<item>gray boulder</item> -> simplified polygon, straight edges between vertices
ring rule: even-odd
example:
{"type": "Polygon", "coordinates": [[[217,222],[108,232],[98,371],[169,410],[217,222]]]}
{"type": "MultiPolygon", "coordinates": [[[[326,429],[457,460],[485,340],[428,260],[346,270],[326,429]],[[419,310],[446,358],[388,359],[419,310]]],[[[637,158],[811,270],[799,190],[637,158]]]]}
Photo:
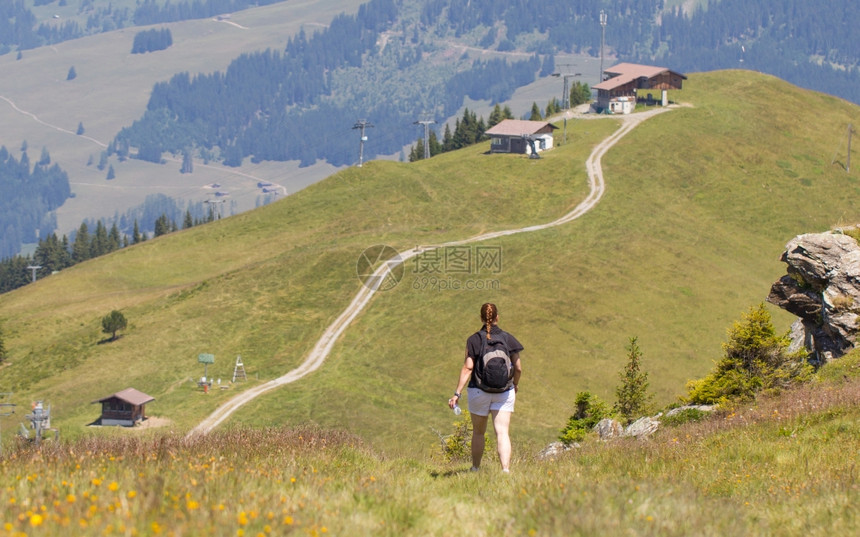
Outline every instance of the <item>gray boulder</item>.
{"type": "Polygon", "coordinates": [[[538,454],[538,459],[541,460],[552,459],[572,449],[581,447],[578,443],[567,444],[557,441],[551,443],[538,454]]]}
{"type": "Polygon", "coordinates": [[[609,439],[622,436],[624,431],[622,425],[616,421],[608,418],[604,418],[595,425],[594,429],[598,434],[600,439],[605,440],[609,440],[609,439]]]}
{"type": "Polygon", "coordinates": [[[789,241],[780,259],[788,265],[787,274],[773,284],[767,301],[799,317],[798,321],[792,326],[792,349],[806,348],[813,362],[821,364],[845,354],[855,347],[860,316],[860,246],[855,239],[839,232],[800,235],[789,241]]]}
{"type": "Polygon", "coordinates": [[[648,436],[656,432],[659,427],[659,421],[650,417],[642,417],[626,427],[622,436],[630,436],[638,438],[648,436]]]}

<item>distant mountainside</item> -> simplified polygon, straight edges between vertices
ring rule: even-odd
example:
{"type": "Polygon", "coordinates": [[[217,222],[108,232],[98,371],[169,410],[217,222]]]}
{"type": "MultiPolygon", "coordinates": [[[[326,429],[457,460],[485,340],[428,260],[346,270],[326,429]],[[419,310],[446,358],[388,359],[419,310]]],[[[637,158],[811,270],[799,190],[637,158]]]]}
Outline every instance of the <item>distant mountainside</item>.
{"type": "MultiPolygon", "coordinates": [[[[126,101],[126,94],[147,92],[146,104],[133,100],[123,110],[67,109],[67,130],[87,128],[101,148],[75,148],[74,157],[52,137],[50,144],[34,136],[54,136],[48,129],[25,136],[34,147],[48,147],[68,175],[75,191],[97,185],[92,166],[70,165],[69,158],[85,161],[110,157],[120,179],[112,182],[112,190],[126,189],[133,174],[135,191],[109,211],[84,193],[73,203],[97,207],[75,209],[76,219],[58,232],[67,233],[86,218],[109,218],[142,204],[141,187],[166,174],[164,163],[173,160],[221,164],[242,170],[254,186],[280,177],[271,165],[260,178],[247,173],[248,168],[281,162],[337,167],[356,163],[358,142],[348,131],[362,118],[370,124],[365,159],[400,154],[423,133],[413,125],[417,119],[438,120],[440,129],[466,102],[505,102],[516,89],[557,72],[577,72],[582,68],[556,61],[556,56],[575,54],[599,56],[602,33],[600,13],[605,11],[606,68],[617,60],[660,64],[685,73],[738,67],[773,74],[797,85],[860,102],[858,73],[860,6],[848,0],[724,0],[716,1],[640,0],[563,0],[495,2],[484,0],[373,0],[350,12],[309,22],[267,48],[231,50],[213,69],[211,58],[199,64],[178,62],[175,70],[134,87],[118,87],[112,99],[126,101]]],[[[178,32],[204,20],[236,32],[257,31],[260,25],[245,27],[235,22],[242,14],[294,3],[271,0],[84,0],[75,5],[57,0],[17,0],[0,4],[0,55],[17,53],[21,66],[7,82],[57,68],[33,50],[61,42],[83,43],[104,36],[117,36],[133,25],[172,24],[177,44],[157,53],[161,65],[170,65],[188,44],[208,34],[182,35],[178,32]]],[[[64,48],[62,71],[80,87],[107,93],[117,82],[80,65],[91,59],[71,53],[64,48]]],[[[25,107],[35,117],[58,116],[68,88],[52,84],[54,75],[38,82],[42,102],[25,107]]],[[[241,211],[272,200],[274,196],[243,186],[242,194],[250,199],[229,202],[241,211]]],[[[131,71],[147,72],[146,60],[117,59],[131,71]]],[[[3,141],[9,148],[24,141],[25,135],[10,130],[3,141]]],[[[199,190],[180,189],[188,201],[201,202],[199,190]]],[[[211,172],[198,165],[195,178],[211,172]]],[[[220,170],[209,184],[221,184],[220,170]]],[[[14,235],[24,237],[30,233],[17,228],[14,235]]]]}
{"type": "MultiPolygon", "coordinates": [[[[407,9],[412,3],[397,4],[392,0],[373,0],[362,6],[356,16],[337,17],[328,29],[291,39],[283,53],[270,51],[238,57],[224,74],[180,74],[168,83],[155,86],[145,117],[119,134],[112,147],[122,156],[129,154],[158,163],[163,152],[177,153],[190,146],[204,149],[229,166],[240,166],[245,156],[258,160],[300,160],[305,166],[324,159],[335,166],[354,162],[354,142],[344,137],[324,137],[325,144],[308,143],[308,133],[338,116],[369,117],[386,132],[373,149],[379,154],[394,153],[415,137],[410,125],[417,114],[431,112],[432,118],[449,117],[461,104],[464,96],[498,102],[508,98],[515,87],[532,81],[541,65],[552,65],[554,53],[583,51],[598,56],[601,28],[594,17],[604,10],[607,14],[607,47],[620,59],[672,65],[673,69],[694,71],[733,67],[744,67],[772,73],[798,84],[860,102],[860,86],[857,81],[860,39],[854,39],[851,21],[860,22],[860,7],[846,2],[846,10],[838,12],[830,2],[780,2],[725,0],[689,12],[657,0],[633,0],[614,2],[552,0],[536,3],[524,1],[503,3],[436,0],[420,4],[420,15],[407,9]],[[459,73],[439,73],[432,87],[415,78],[397,79],[395,73],[425,70],[430,51],[444,38],[453,38],[481,48],[502,51],[523,50],[536,54],[532,63],[459,62],[459,73]],[[334,93],[335,80],[357,80],[364,69],[378,70],[382,83],[339,85],[348,91],[334,93]],[[369,93],[376,97],[371,106],[362,98],[369,93]]],[[[554,69],[543,69],[544,77],[554,69]]]]}

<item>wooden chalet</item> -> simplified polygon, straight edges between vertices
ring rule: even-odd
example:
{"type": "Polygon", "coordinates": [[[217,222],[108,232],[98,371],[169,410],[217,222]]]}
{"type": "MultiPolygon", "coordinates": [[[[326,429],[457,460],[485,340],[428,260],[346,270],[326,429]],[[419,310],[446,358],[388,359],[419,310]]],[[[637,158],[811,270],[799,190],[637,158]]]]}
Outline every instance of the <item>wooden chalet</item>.
{"type": "MultiPolygon", "coordinates": [[[[687,79],[686,75],[661,67],[626,63],[622,63],[603,71],[608,78],[592,87],[597,90],[597,107],[599,111],[607,111],[611,113],[631,113],[636,106],[637,98],[637,90],[655,90],[661,92],[660,103],[664,106],[668,105],[667,91],[675,89],[682,89],[683,80],[687,79]]],[[[649,100],[656,100],[650,92],[649,100]]]]}
{"type": "Polygon", "coordinates": [[[133,426],[146,418],[145,409],[145,404],[154,401],[154,398],[133,388],[129,388],[93,402],[102,404],[102,412],[98,422],[102,425],[112,425],[133,426]]]}
{"type": "Polygon", "coordinates": [[[548,122],[542,121],[516,120],[506,119],[484,132],[491,138],[491,153],[508,153],[531,154],[531,146],[528,140],[533,140],[536,153],[553,148],[553,130],[558,129],[548,122]]]}

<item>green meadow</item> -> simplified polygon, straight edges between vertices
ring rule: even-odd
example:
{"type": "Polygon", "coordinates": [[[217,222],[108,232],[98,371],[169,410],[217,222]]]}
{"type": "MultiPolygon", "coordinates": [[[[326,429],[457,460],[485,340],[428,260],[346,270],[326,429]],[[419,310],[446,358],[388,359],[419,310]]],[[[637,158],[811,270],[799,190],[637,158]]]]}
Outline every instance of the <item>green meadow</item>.
{"type": "MultiPolygon", "coordinates": [[[[271,205],[152,240],[81,264],[0,297],[0,318],[8,359],[0,367],[0,391],[12,392],[17,414],[1,419],[5,456],[0,465],[0,513],[9,534],[196,534],[437,535],[470,534],[813,535],[855,527],[857,414],[856,356],[835,363],[818,383],[754,405],[723,410],[711,420],[662,429],[651,440],[606,444],[591,440],[552,463],[536,458],[567,422],[577,393],[587,390],[612,403],[630,337],[637,336],[657,408],[675,403],[688,380],[704,376],[720,356],[728,326],[767,296],[771,283],[786,273],[778,255],[792,236],[855,223],[858,180],[841,166],[845,129],[860,116],[857,106],[748,71],[694,74],[672,98],[682,106],[644,121],[602,159],[607,191],[596,208],[568,225],[476,243],[501,253],[499,270],[441,271],[434,289],[419,264],[408,261],[398,286],[377,294],[347,329],[320,370],[255,399],[207,437],[184,439],[185,433],[226,400],[251,386],[276,378],[299,365],[327,327],[362,288],[355,269],[363,249],[380,244],[406,250],[554,220],[574,208],[589,193],[584,163],[594,146],[618,128],[616,117],[568,121],[566,142],[534,161],[518,155],[489,155],[487,143],[411,164],[377,161],[346,170],[271,205]],[[489,452],[481,474],[464,473],[468,462],[442,460],[438,437],[452,433],[454,417],[444,404],[455,386],[466,337],[478,327],[479,306],[488,300],[499,305],[502,326],[522,340],[524,373],[513,425],[514,475],[502,476],[489,452]],[[100,413],[93,401],[130,386],[153,396],[146,428],[88,428],[100,413]],[[35,451],[16,445],[12,434],[35,399],[49,404],[61,439],[35,451]],[[130,321],[118,341],[106,342],[99,320],[116,308],[130,321]],[[223,381],[206,394],[195,383],[203,373],[200,352],[217,356],[208,374],[223,381]],[[227,383],[239,354],[249,380],[227,383]]],[[[778,330],[787,330],[792,316],[772,310],[778,330]]]]}
{"type": "MultiPolygon", "coordinates": [[[[257,399],[230,418],[231,425],[313,425],[346,429],[380,449],[417,454],[427,451],[450,419],[444,403],[455,384],[466,337],[477,328],[479,304],[490,300],[500,306],[502,325],[523,341],[525,371],[514,439],[551,442],[570,414],[575,394],[585,389],[611,401],[630,337],[638,337],[658,405],[674,403],[688,380],[704,376],[721,353],[726,328],[746,310],[762,301],[786,268],[777,260],[785,243],[795,235],[856,221],[853,199],[858,181],[831,161],[849,121],[857,121],[858,107],[754,73],[735,71],[694,75],[674,98],[685,105],[645,121],[604,157],[607,191],[596,208],[579,219],[557,228],[486,241],[502,255],[500,270],[437,274],[449,289],[428,287],[418,264],[407,262],[401,284],[377,295],[343,335],[320,371],[257,399]],[[451,289],[471,282],[487,283],[491,290],[451,289]]],[[[153,240],[79,265],[0,298],[0,316],[10,357],[0,370],[0,390],[11,391],[20,406],[40,398],[53,405],[56,424],[65,438],[120,433],[86,428],[99,414],[92,401],[131,386],[157,398],[146,410],[169,423],[167,430],[186,431],[236,392],[279,376],[300,364],[321,334],[361,289],[355,266],[363,249],[384,243],[400,250],[471,237],[481,233],[552,221],[575,207],[588,193],[584,162],[594,145],[618,128],[612,117],[568,122],[567,142],[535,160],[513,155],[489,155],[487,143],[412,164],[377,161],[344,171],[270,206],[153,240]],[[122,310],[130,325],[117,342],[104,343],[99,320],[113,309],[122,310]],[[217,355],[209,375],[222,380],[222,387],[204,395],[194,382],[204,371],[195,358],[202,352],[217,355]],[[227,384],[240,354],[249,376],[247,383],[227,384]]],[[[779,330],[787,329],[792,317],[773,311],[779,330]]]]}
{"type": "Polygon", "coordinates": [[[40,451],[25,446],[7,450],[0,462],[0,522],[4,534],[39,536],[92,535],[206,535],[221,536],[314,535],[386,536],[515,535],[550,536],[563,535],[712,536],[735,535],[819,536],[851,533],[858,524],[856,504],[860,496],[856,461],[860,400],[858,354],[826,366],[815,383],[757,403],[724,410],[703,421],[665,427],[648,439],[604,442],[591,437],[576,448],[547,461],[536,457],[533,443],[518,443],[511,474],[501,474],[491,457],[478,473],[469,472],[467,461],[387,456],[350,433],[313,427],[230,428],[190,439],[174,434],[147,434],[142,431],[110,438],[93,436],[70,443],[46,442],[40,451]]]}

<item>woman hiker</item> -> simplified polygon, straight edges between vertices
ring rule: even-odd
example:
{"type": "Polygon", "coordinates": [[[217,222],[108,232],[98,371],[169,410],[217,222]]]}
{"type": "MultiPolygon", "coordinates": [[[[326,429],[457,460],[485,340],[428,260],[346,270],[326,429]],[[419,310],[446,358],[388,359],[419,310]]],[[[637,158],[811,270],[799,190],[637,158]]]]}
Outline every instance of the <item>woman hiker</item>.
{"type": "Polygon", "coordinates": [[[503,472],[509,472],[511,457],[511,444],[509,434],[509,427],[522,370],[519,354],[524,348],[514,336],[498,327],[499,316],[497,307],[490,302],[481,307],[480,313],[483,327],[467,339],[465,359],[454,395],[447,403],[452,410],[460,401],[462,389],[468,384],[468,407],[471,417],[473,432],[471,445],[472,471],[479,470],[484,450],[484,437],[489,416],[492,416],[499,458],[503,472]]]}

